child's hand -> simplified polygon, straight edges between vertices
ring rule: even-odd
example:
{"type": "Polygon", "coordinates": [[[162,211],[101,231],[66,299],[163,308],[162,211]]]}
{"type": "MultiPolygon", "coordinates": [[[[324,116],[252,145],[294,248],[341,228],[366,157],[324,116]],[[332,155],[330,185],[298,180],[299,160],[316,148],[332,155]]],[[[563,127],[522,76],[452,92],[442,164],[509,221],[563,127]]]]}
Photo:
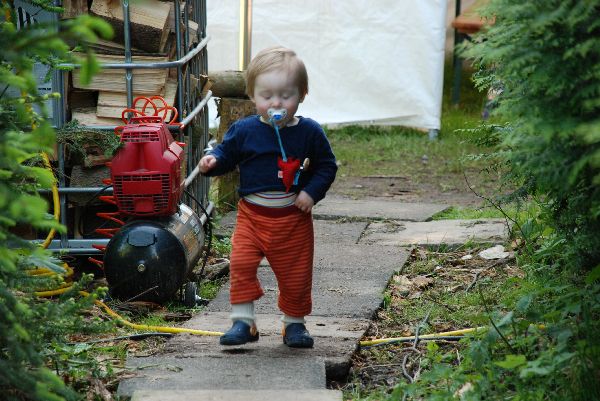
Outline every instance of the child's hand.
{"type": "Polygon", "coordinates": [[[201,159],[199,164],[200,170],[200,172],[204,174],[205,173],[211,170],[215,167],[217,163],[217,159],[212,155],[206,155],[201,159]]]}
{"type": "Polygon", "coordinates": [[[295,201],[295,206],[305,213],[310,213],[314,205],[314,201],[312,197],[307,193],[305,191],[301,191],[298,195],[295,201]]]}

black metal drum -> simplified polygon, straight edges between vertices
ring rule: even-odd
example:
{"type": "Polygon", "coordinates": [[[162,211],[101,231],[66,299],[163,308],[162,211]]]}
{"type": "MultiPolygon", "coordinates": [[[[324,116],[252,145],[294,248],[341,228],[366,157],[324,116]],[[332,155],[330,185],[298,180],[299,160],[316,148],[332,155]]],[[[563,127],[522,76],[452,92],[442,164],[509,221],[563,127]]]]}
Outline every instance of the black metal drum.
{"type": "Polygon", "coordinates": [[[104,258],[105,275],[108,282],[111,296],[123,300],[135,299],[160,303],[172,299],[185,282],[191,278],[193,269],[200,258],[204,241],[204,234],[201,220],[189,206],[181,204],[177,213],[169,217],[155,220],[136,220],[127,224],[111,238],[107,246],[104,258]]]}

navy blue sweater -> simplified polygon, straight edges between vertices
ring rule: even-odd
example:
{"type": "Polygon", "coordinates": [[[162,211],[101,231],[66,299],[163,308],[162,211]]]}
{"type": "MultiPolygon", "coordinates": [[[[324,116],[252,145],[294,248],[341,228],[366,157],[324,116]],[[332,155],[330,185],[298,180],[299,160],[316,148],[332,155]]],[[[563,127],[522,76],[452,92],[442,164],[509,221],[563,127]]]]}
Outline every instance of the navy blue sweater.
{"type": "MultiPolygon", "coordinates": [[[[240,120],[231,125],[224,138],[223,142],[210,152],[217,160],[216,167],[205,174],[211,176],[221,175],[233,170],[239,165],[240,177],[240,184],[238,191],[241,197],[252,193],[268,191],[286,191],[282,180],[278,176],[277,160],[281,153],[277,138],[273,127],[260,121],[258,114],[240,120]]],[[[279,130],[286,156],[299,159],[301,164],[307,157],[310,161],[309,168],[301,173],[298,185],[292,186],[291,191],[298,193],[301,189],[309,194],[316,203],[325,197],[326,192],[334,181],[337,170],[336,160],[324,131],[317,122],[309,118],[300,117],[297,125],[283,128],[279,130]]]]}

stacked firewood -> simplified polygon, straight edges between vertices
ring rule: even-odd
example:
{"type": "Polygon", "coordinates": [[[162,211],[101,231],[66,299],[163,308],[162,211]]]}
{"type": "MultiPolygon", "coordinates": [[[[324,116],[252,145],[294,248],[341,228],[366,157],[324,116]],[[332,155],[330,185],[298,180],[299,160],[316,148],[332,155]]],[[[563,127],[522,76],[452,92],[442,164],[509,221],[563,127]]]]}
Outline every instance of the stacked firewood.
{"type": "MultiPolygon", "coordinates": [[[[127,106],[125,69],[104,69],[95,75],[91,83],[85,86],[80,83],[80,70],[74,69],[71,75],[67,101],[71,118],[87,126],[104,125],[121,125],[121,113],[127,106]]],[[[176,46],[174,20],[174,1],[145,0],[129,2],[130,28],[130,42],[132,50],[132,63],[154,63],[170,61],[176,59],[176,46]]],[[[113,27],[114,35],[111,41],[100,40],[92,46],[100,63],[124,63],[124,22],[122,2],[118,0],[63,0],[63,18],[70,18],[86,13],[102,18],[113,27]]],[[[169,105],[173,105],[176,99],[177,83],[177,69],[162,69],[134,69],[132,73],[133,97],[144,96],[162,96],[169,105]]],[[[182,24],[180,31],[188,35],[190,45],[196,42],[197,23],[190,20],[187,28],[182,24]]]]}

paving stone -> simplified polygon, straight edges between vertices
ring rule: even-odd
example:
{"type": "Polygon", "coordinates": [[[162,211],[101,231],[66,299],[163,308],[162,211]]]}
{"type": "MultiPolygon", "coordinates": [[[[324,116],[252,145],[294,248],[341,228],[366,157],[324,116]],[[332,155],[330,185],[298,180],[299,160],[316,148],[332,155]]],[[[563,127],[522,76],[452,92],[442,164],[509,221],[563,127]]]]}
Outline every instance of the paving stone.
{"type": "Polygon", "coordinates": [[[404,222],[392,221],[371,223],[360,240],[359,244],[375,244],[385,246],[407,246],[411,245],[430,246],[446,245],[451,246],[460,246],[469,241],[477,243],[495,243],[504,242],[508,236],[508,231],[505,221],[501,219],[479,219],[475,220],[443,220],[427,222],[404,222]]]}
{"type": "Polygon", "coordinates": [[[214,235],[218,238],[231,237],[235,226],[237,211],[231,211],[215,219],[215,227],[213,231],[214,235]]]}
{"type": "MultiPolygon", "coordinates": [[[[315,252],[315,266],[313,274],[313,316],[332,316],[365,318],[370,319],[381,304],[383,290],[394,272],[400,270],[408,256],[406,250],[384,246],[370,245],[317,244],[315,252]]],[[[259,279],[266,295],[255,303],[256,313],[278,313],[277,300],[277,286],[275,276],[267,265],[259,267],[259,279]]],[[[226,312],[230,311],[229,298],[229,282],[220,289],[215,298],[208,305],[207,310],[214,312],[226,312]]]]}
{"type": "MultiPolygon", "coordinates": [[[[373,199],[358,201],[328,197],[315,208],[315,266],[313,280],[313,313],[307,317],[307,326],[316,341],[313,349],[290,349],[282,343],[280,313],[277,307],[277,284],[266,260],[258,273],[266,294],[256,303],[257,319],[261,336],[259,341],[238,347],[219,346],[218,338],[180,334],[170,340],[154,355],[127,358],[127,366],[137,375],[119,383],[119,395],[134,396],[133,401],[148,400],[170,401],[177,399],[226,401],[231,400],[342,400],[342,393],[325,390],[326,378],[339,380],[345,378],[351,365],[351,358],[374,313],[381,304],[383,291],[393,273],[401,268],[407,260],[407,250],[400,246],[423,242],[430,245],[441,238],[464,242],[478,232],[487,232],[487,239],[504,239],[505,231],[499,232],[495,221],[413,223],[430,219],[433,214],[446,209],[444,205],[409,204],[373,199]],[[449,227],[456,225],[456,234],[450,235],[449,227]],[[412,232],[412,237],[401,236],[412,232]]],[[[185,323],[185,327],[215,331],[226,331],[230,326],[229,286],[225,285],[203,313],[185,323]]],[[[221,235],[230,236],[235,222],[235,212],[221,218],[221,235]]]]}
{"type": "MultiPolygon", "coordinates": [[[[368,224],[364,222],[326,221],[314,219],[315,242],[324,241],[336,243],[344,243],[353,244],[357,242],[368,224]]],[[[218,237],[231,237],[235,226],[236,216],[236,211],[228,213],[218,221],[215,233],[218,237]]]]}
{"type": "Polygon", "coordinates": [[[172,390],[168,391],[162,390],[138,390],[133,393],[131,401],[235,401],[262,401],[269,400],[278,401],[282,400],[289,401],[342,401],[343,395],[342,391],[332,390],[221,390],[217,392],[208,390],[172,390]]]}
{"type": "Polygon", "coordinates": [[[131,396],[135,390],[199,390],[247,389],[260,390],[321,389],[326,389],[326,373],[323,358],[305,356],[301,354],[288,356],[284,358],[268,358],[253,355],[238,348],[238,351],[208,356],[193,354],[182,356],[161,355],[142,358],[128,358],[126,368],[134,372],[137,376],[120,381],[118,389],[118,396],[131,396]]]}
{"type": "MultiPolygon", "coordinates": [[[[245,353],[264,358],[283,358],[293,356],[303,355],[310,358],[315,357],[324,358],[327,378],[331,380],[345,378],[351,365],[351,356],[356,351],[357,345],[369,326],[371,320],[365,319],[313,316],[308,316],[306,326],[315,340],[314,348],[305,350],[292,349],[282,344],[280,314],[257,314],[257,324],[260,334],[260,338],[258,342],[246,344],[242,348],[245,353]]],[[[235,353],[238,347],[229,347],[219,346],[218,337],[199,336],[185,334],[177,336],[167,343],[163,351],[172,356],[180,356],[196,354],[217,356],[231,352],[235,353]]],[[[219,331],[223,332],[229,329],[231,325],[228,312],[202,313],[185,323],[185,327],[202,330],[219,331]]]]}
{"type": "Polygon", "coordinates": [[[449,205],[418,203],[409,203],[386,200],[378,198],[371,198],[356,200],[345,198],[331,197],[327,197],[317,204],[313,210],[313,214],[316,219],[334,219],[347,218],[355,220],[379,220],[390,219],[408,221],[429,221],[433,215],[449,208],[449,205]]]}
{"type": "Polygon", "coordinates": [[[368,222],[349,222],[326,220],[322,220],[314,219],[315,242],[317,245],[326,243],[333,244],[342,244],[349,245],[358,243],[360,238],[364,232],[368,225],[368,222]]]}

